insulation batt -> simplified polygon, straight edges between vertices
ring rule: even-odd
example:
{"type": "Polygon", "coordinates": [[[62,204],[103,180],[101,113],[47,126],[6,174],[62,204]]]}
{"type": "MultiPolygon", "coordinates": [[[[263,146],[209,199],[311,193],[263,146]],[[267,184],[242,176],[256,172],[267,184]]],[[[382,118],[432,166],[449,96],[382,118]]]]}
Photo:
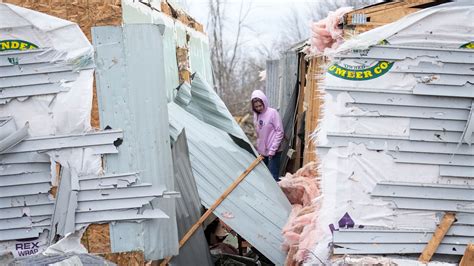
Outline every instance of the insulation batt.
{"type": "Polygon", "coordinates": [[[353,7],[341,7],[335,11],[329,12],[327,17],[317,22],[312,23],[311,28],[311,33],[312,35],[309,41],[310,46],[308,50],[305,52],[311,55],[316,55],[324,53],[327,48],[336,49],[343,41],[343,30],[338,27],[339,23],[340,24],[344,14],[353,10],[353,7]]]}
{"type": "Polygon", "coordinates": [[[317,199],[320,194],[317,167],[317,162],[311,162],[300,169],[293,175],[288,173],[283,177],[279,183],[281,188],[288,198],[292,205],[292,210],[287,223],[282,231],[284,238],[283,249],[288,252],[288,256],[285,265],[293,265],[298,264],[304,261],[308,255],[309,250],[315,245],[316,237],[316,229],[317,211],[319,207],[317,199]]]}

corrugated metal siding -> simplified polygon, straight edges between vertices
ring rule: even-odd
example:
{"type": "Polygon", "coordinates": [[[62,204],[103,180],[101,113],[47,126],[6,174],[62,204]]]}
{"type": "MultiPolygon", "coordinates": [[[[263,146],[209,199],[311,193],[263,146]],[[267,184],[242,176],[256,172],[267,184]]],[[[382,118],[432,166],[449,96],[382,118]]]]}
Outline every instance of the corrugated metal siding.
{"type": "Polygon", "coordinates": [[[295,89],[297,84],[298,62],[298,56],[297,52],[293,50],[290,50],[283,53],[281,57],[280,62],[279,70],[281,77],[280,84],[279,101],[279,105],[280,109],[279,110],[280,114],[284,114],[287,108],[293,92],[295,89]]]}
{"type": "Polygon", "coordinates": [[[266,63],[266,84],[265,93],[268,99],[270,106],[278,110],[280,106],[279,105],[280,80],[279,64],[279,60],[267,60],[266,63]]]}
{"type": "Polygon", "coordinates": [[[166,90],[168,101],[172,101],[176,93],[175,89],[179,86],[178,67],[176,55],[176,48],[179,47],[188,49],[190,71],[199,73],[206,82],[213,85],[209,44],[207,36],[200,32],[194,30],[160,12],[151,8],[144,3],[133,1],[123,1],[124,24],[151,23],[160,27],[164,39],[163,46],[164,67],[167,78],[165,82],[166,90]]]}
{"type": "MultiPolygon", "coordinates": [[[[189,152],[187,144],[186,134],[183,130],[174,143],[172,148],[175,179],[175,186],[181,193],[181,198],[177,199],[176,206],[179,238],[182,239],[183,237],[191,227],[201,216],[201,203],[192,171],[191,163],[189,159],[189,152]]],[[[170,265],[213,265],[210,255],[207,241],[205,237],[203,228],[201,226],[180,250],[178,255],[171,260],[170,265]]]]}
{"type": "MultiPolygon", "coordinates": [[[[168,118],[166,106],[166,82],[170,78],[166,75],[164,67],[163,46],[166,42],[159,27],[151,24],[135,24],[122,27],[101,27],[93,29],[93,38],[96,49],[97,73],[96,71],[100,116],[103,128],[108,125],[114,128],[122,128],[124,132],[124,142],[119,148],[119,155],[106,157],[106,169],[108,173],[128,172],[132,170],[140,170],[141,181],[151,183],[154,187],[162,185],[168,190],[173,190],[174,183],[169,133],[167,122],[168,118]]],[[[154,260],[178,253],[178,236],[176,222],[176,213],[174,199],[161,199],[153,202],[153,206],[164,211],[171,218],[164,220],[152,220],[142,223],[116,223],[111,226],[112,251],[116,252],[143,249],[147,260],[154,260]]]]}
{"type": "MultiPolygon", "coordinates": [[[[227,199],[213,213],[227,224],[275,263],[284,263],[285,255],[281,250],[282,239],[281,231],[287,220],[290,210],[290,204],[271,176],[267,168],[261,164],[255,168],[227,199]]],[[[255,159],[254,155],[249,153],[235,144],[226,132],[222,131],[199,120],[174,103],[169,103],[170,126],[171,138],[176,139],[180,132],[185,128],[188,139],[190,158],[193,170],[202,204],[206,207],[210,207],[220,195],[251,163],[255,159]]]]}

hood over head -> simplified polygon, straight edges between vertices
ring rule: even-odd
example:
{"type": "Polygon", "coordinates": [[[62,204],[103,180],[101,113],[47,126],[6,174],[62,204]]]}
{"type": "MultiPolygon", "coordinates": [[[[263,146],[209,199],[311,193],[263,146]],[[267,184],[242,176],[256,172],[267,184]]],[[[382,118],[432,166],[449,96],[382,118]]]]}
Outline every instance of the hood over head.
{"type": "MultiPolygon", "coordinates": [[[[261,99],[263,103],[264,107],[264,111],[266,111],[269,106],[268,105],[268,100],[266,96],[263,91],[259,90],[254,90],[251,95],[251,100],[255,99],[256,98],[261,99]]],[[[253,107],[252,108],[253,110],[253,107]]]]}

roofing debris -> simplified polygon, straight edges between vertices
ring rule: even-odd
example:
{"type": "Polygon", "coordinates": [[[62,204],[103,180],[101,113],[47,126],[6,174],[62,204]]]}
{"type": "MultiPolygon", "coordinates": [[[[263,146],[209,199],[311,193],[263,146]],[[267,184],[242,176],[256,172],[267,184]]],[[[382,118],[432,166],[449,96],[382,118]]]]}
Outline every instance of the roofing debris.
{"type": "Polygon", "coordinates": [[[442,215],[452,211],[459,219],[452,225],[436,250],[437,258],[442,255],[463,255],[468,243],[474,241],[474,235],[472,202],[474,193],[472,181],[474,170],[474,150],[472,146],[472,112],[474,96],[471,91],[474,75],[474,53],[464,47],[471,42],[472,25],[467,25],[464,19],[473,15],[473,7],[460,4],[448,4],[434,7],[412,14],[396,22],[362,34],[342,44],[332,56],[324,80],[319,86],[325,92],[322,118],[318,130],[314,135],[318,143],[317,149],[320,160],[321,188],[323,197],[316,224],[317,244],[313,250],[314,257],[308,256],[307,261],[316,263],[330,259],[327,245],[331,245],[334,254],[420,254],[432,237],[442,215]]]}
{"type": "MultiPolygon", "coordinates": [[[[171,137],[174,141],[185,128],[188,142],[191,164],[202,204],[206,207],[210,207],[222,193],[251,163],[256,156],[252,149],[246,148],[251,146],[238,124],[214,123],[218,121],[233,121],[229,112],[225,109],[217,109],[212,106],[220,105],[221,99],[209,106],[208,102],[218,98],[210,85],[206,84],[197,73],[191,83],[191,99],[187,105],[180,100],[176,103],[172,102],[168,106],[171,137]],[[230,134],[234,134],[235,138],[231,138],[230,134]],[[213,117],[219,120],[207,119],[213,117]]],[[[259,164],[246,178],[217,208],[213,213],[272,261],[276,263],[282,263],[285,259],[285,254],[281,249],[282,238],[281,231],[291,210],[287,199],[272,178],[271,174],[266,167],[259,164]]],[[[187,87],[181,87],[177,95],[185,92],[180,90],[187,87]]]]}

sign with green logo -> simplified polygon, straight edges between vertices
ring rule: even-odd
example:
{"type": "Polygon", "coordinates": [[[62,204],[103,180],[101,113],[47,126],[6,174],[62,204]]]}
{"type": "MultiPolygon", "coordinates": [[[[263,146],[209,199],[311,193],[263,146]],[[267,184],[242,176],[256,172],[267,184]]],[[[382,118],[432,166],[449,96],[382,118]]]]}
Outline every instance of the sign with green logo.
{"type": "Polygon", "coordinates": [[[20,40],[0,40],[0,53],[1,51],[16,50],[25,50],[36,49],[39,47],[38,46],[32,43],[26,41],[20,40]]]}
{"type": "Polygon", "coordinates": [[[383,61],[378,61],[380,62],[375,61],[375,62],[369,65],[364,64],[355,66],[344,64],[343,65],[335,64],[329,67],[328,72],[329,73],[337,77],[342,79],[359,81],[366,80],[374,79],[383,75],[388,72],[393,65],[393,62],[383,61]]]}
{"type": "Polygon", "coordinates": [[[461,48],[474,49],[474,42],[470,42],[468,43],[467,43],[459,47],[461,48]]]}

